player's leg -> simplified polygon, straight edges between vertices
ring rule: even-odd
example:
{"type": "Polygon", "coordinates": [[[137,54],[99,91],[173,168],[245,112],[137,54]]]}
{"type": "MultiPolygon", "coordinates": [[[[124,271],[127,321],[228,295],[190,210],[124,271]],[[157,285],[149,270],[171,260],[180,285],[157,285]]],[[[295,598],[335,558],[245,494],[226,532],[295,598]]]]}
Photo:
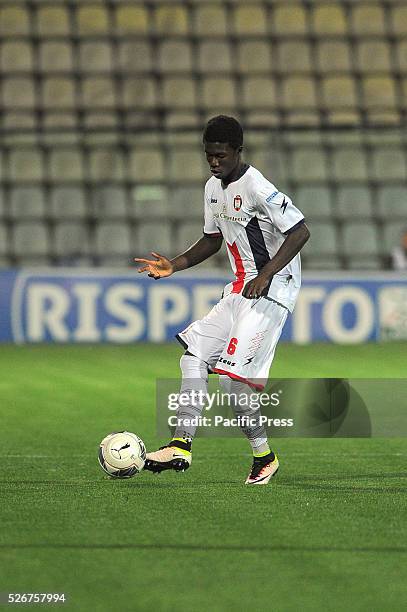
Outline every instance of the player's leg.
{"type": "Polygon", "coordinates": [[[207,392],[208,374],[208,368],[216,363],[228,336],[232,321],[231,311],[236,295],[222,299],[202,320],[196,321],[183,331],[177,337],[186,350],[180,361],[182,380],[180,391],[183,395],[183,401],[178,407],[176,415],[177,426],[172,439],[168,444],[157,451],[147,454],[145,469],[155,472],[160,472],[166,469],[173,469],[177,471],[184,471],[190,466],[192,459],[191,448],[197,425],[191,425],[192,418],[200,416],[204,407],[207,392]],[[189,393],[190,401],[185,401],[189,393]]]}
{"type": "Polygon", "coordinates": [[[257,403],[250,400],[254,389],[262,390],[266,383],[278,340],[281,334],[288,312],[283,306],[267,299],[261,298],[255,302],[242,298],[227,344],[214,369],[221,377],[221,383],[230,395],[233,408],[240,421],[242,430],[251,445],[253,453],[253,462],[251,471],[245,484],[266,484],[277,471],[279,466],[277,457],[268,444],[265,428],[260,422],[261,413],[257,403]]]}

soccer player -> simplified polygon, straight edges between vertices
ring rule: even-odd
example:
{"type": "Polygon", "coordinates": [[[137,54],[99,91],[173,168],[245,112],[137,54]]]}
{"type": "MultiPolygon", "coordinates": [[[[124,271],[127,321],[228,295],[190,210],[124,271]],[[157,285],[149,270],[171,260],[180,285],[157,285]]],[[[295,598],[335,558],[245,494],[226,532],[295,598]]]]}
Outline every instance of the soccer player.
{"type": "Polygon", "coordinates": [[[267,484],[279,467],[278,458],[269,446],[265,429],[258,419],[248,425],[243,417],[254,414],[247,401],[254,389],[261,390],[265,386],[277,343],[289,312],[293,310],[300,287],[301,266],[299,252],[310,236],[302,214],[293,204],[290,198],[281,192],[256,169],[242,160],[243,130],[236,118],[220,115],[208,121],[203,134],[204,150],[212,176],[205,185],[204,200],[204,223],[203,236],[185,252],[171,259],[153,252],[154,260],[134,259],[143,265],[138,269],[155,279],[160,279],[199,264],[220,250],[224,238],[235,279],[225,287],[222,298],[203,319],[194,322],[176,336],[186,350],[180,360],[182,375],[181,393],[191,393],[191,404],[177,409],[177,426],[173,438],[168,445],[148,454],[145,469],[157,472],[167,469],[183,471],[189,467],[192,459],[191,447],[196,428],[190,425],[193,416],[199,416],[204,406],[195,400],[207,393],[208,372],[219,373],[221,386],[235,399],[233,408],[252,447],[253,463],[245,484],[267,484]]]}

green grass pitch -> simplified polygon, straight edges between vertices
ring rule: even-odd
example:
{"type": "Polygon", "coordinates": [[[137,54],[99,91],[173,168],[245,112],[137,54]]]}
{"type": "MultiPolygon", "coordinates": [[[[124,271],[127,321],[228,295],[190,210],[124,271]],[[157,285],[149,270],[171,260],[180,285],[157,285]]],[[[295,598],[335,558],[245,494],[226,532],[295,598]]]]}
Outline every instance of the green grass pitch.
{"type": "MultiPolygon", "coordinates": [[[[276,439],[274,446],[280,455],[281,470],[268,487],[249,488],[242,485],[251,462],[248,443],[243,439],[197,439],[194,445],[194,463],[186,474],[166,473],[157,476],[147,472],[126,481],[111,481],[100,469],[96,461],[98,444],[105,434],[124,427],[141,435],[150,450],[165,441],[155,439],[155,378],[178,377],[179,347],[175,344],[159,346],[2,346],[0,352],[1,475],[0,592],[65,592],[68,602],[61,609],[91,611],[105,610],[200,611],[222,612],[232,610],[275,611],[322,610],[395,611],[405,609],[407,593],[404,572],[406,553],[406,439],[276,439]]],[[[370,345],[347,347],[320,345],[301,347],[283,344],[278,348],[272,375],[288,377],[405,377],[406,344],[370,345]]]]}

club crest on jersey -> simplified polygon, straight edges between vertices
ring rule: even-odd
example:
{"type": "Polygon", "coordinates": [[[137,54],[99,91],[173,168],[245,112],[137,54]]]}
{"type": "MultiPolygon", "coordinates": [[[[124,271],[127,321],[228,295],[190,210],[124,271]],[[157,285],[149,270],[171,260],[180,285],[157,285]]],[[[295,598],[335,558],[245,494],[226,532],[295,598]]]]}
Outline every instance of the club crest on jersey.
{"type": "Polygon", "coordinates": [[[240,195],[236,195],[234,198],[233,203],[234,208],[237,212],[238,211],[241,209],[242,203],[242,199],[240,195]]]}

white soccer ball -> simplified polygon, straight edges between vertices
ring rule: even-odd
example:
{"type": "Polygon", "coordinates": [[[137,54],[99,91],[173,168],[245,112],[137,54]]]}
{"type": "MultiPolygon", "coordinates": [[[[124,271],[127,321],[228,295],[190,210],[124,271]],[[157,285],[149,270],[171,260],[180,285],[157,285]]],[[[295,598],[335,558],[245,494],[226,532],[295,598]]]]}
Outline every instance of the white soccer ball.
{"type": "Polygon", "coordinates": [[[144,443],[136,434],[126,431],[112,433],[105,437],[100,444],[98,459],[101,467],[109,476],[116,478],[129,478],[140,472],[144,467],[146,456],[146,451],[144,443]]]}

